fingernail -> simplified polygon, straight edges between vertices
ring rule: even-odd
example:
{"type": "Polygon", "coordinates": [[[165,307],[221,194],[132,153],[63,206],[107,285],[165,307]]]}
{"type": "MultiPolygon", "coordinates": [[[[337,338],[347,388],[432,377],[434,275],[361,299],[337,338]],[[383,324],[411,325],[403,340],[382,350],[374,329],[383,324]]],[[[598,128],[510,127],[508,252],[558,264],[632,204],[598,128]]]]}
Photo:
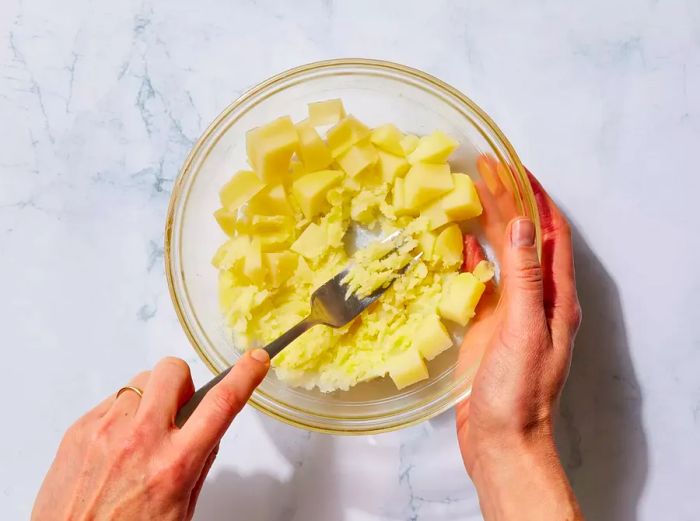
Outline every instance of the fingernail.
{"type": "Polygon", "coordinates": [[[250,356],[255,360],[261,363],[268,363],[270,359],[268,352],[263,349],[253,349],[255,350],[251,351],[250,356]]]}
{"type": "Polygon", "coordinates": [[[534,246],[535,240],[535,228],[533,222],[528,218],[521,218],[514,222],[511,231],[511,244],[516,247],[530,247],[534,246]]]}

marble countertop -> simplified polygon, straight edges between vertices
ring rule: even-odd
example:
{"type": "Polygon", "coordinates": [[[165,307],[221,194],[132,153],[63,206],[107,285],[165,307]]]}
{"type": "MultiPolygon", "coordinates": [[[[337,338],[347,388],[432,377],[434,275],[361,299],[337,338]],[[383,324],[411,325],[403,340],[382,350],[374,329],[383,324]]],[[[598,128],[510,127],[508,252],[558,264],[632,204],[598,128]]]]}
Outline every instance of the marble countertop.
{"type": "MultiPolygon", "coordinates": [[[[695,520],[700,513],[696,476],[700,465],[700,275],[700,220],[695,212],[700,185],[695,153],[700,145],[700,4],[696,0],[553,2],[364,1],[172,1],[4,0],[0,6],[0,320],[3,348],[0,519],[26,519],[38,486],[64,429],[89,406],[165,355],[174,353],[191,363],[198,383],[209,376],[180,329],[169,299],[163,269],[163,222],[173,181],[193,142],[220,110],[250,86],[279,71],[308,61],[345,56],[381,57],[423,69],[462,89],[489,113],[574,222],[579,287],[585,317],[559,421],[561,451],[575,489],[591,521],[695,520]]],[[[302,432],[246,409],[227,435],[200,502],[197,519],[294,520],[481,520],[476,494],[460,462],[451,413],[407,430],[380,436],[345,438],[302,432]]]]}

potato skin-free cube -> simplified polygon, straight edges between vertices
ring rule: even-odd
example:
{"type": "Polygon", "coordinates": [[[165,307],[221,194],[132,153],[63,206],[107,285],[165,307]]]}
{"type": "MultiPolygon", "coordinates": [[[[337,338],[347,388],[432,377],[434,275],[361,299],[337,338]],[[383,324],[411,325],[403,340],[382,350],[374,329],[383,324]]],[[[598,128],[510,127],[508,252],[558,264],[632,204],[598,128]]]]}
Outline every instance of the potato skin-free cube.
{"type": "Polygon", "coordinates": [[[400,145],[403,151],[403,155],[407,156],[415,150],[420,140],[418,136],[411,134],[407,134],[400,140],[400,145]]]}
{"type": "Polygon", "coordinates": [[[442,208],[437,204],[431,204],[421,209],[420,215],[428,221],[428,226],[431,231],[441,227],[451,221],[450,220],[442,208]]]}
{"type": "Polygon", "coordinates": [[[235,269],[241,262],[247,251],[249,247],[250,238],[244,235],[233,237],[219,247],[212,260],[212,264],[216,267],[222,270],[228,270],[235,269]]]}
{"type": "Polygon", "coordinates": [[[424,232],[419,235],[418,240],[419,246],[423,254],[423,259],[429,262],[432,258],[436,239],[436,235],[431,232],[424,232]]]}
{"type": "Polygon", "coordinates": [[[485,284],[479,280],[470,272],[461,273],[450,279],[444,288],[438,307],[438,312],[441,316],[464,327],[475,314],[475,310],[482,295],[485,289],[485,284]]]}
{"type": "Polygon", "coordinates": [[[447,164],[428,164],[420,163],[411,167],[405,178],[405,205],[409,208],[417,209],[429,203],[441,195],[447,192],[453,188],[454,183],[447,164]]]}
{"type": "Polygon", "coordinates": [[[380,150],[378,150],[378,166],[379,174],[383,182],[388,183],[392,182],[396,177],[400,177],[406,174],[410,166],[405,158],[380,150]]]}
{"type": "Polygon", "coordinates": [[[234,211],[243,205],[253,196],[261,190],[265,185],[260,179],[256,173],[252,171],[240,170],[220,189],[219,196],[223,208],[230,211],[234,211]]]}
{"type": "Polygon", "coordinates": [[[223,231],[230,237],[234,235],[236,228],[237,217],[235,211],[230,211],[224,208],[220,208],[214,212],[214,216],[217,222],[223,231]]]}
{"type": "Polygon", "coordinates": [[[248,279],[256,285],[260,285],[263,281],[265,272],[262,260],[261,246],[260,239],[254,235],[249,242],[247,250],[244,259],[243,268],[243,272],[248,279]]]}
{"type": "Polygon", "coordinates": [[[298,264],[298,255],[291,251],[278,252],[264,253],[262,257],[267,268],[267,273],[272,287],[277,288],[285,284],[288,279],[294,274],[298,264]]]}
{"type": "Polygon", "coordinates": [[[326,199],[326,195],[329,190],[340,182],[343,176],[342,172],[335,170],[324,170],[304,175],[295,181],[292,186],[293,193],[304,215],[307,219],[311,219],[326,208],[328,204],[326,199]]]}
{"type": "Polygon", "coordinates": [[[312,125],[308,122],[303,122],[296,125],[299,136],[299,141],[298,152],[304,166],[306,172],[313,172],[327,168],[333,161],[329,148],[312,125]]]}
{"type": "Polygon", "coordinates": [[[291,250],[309,259],[315,258],[323,254],[328,245],[326,230],[321,226],[315,223],[311,222],[304,230],[294,243],[290,247],[291,250]]]}
{"type": "Polygon", "coordinates": [[[337,158],[338,163],[348,176],[355,177],[361,173],[365,172],[376,164],[379,158],[377,151],[370,143],[360,143],[351,147],[337,158]]]}
{"type": "Polygon", "coordinates": [[[351,147],[364,139],[369,137],[370,133],[370,129],[352,115],[348,115],[336,124],[335,126],[328,130],[327,136],[327,142],[333,157],[337,158],[351,147]]]}
{"type": "Polygon", "coordinates": [[[422,137],[415,149],[407,156],[409,163],[414,164],[419,162],[436,163],[444,163],[452,152],[458,145],[456,141],[443,132],[438,130],[427,136],[422,137]]]}
{"type": "Polygon", "coordinates": [[[346,115],[342,100],[338,99],[332,99],[318,102],[313,102],[308,104],[309,121],[313,126],[318,126],[330,124],[334,124],[341,120],[346,115]]]}
{"type": "Polygon", "coordinates": [[[398,177],[394,179],[394,184],[392,188],[392,206],[397,217],[408,215],[415,215],[418,213],[414,210],[405,206],[405,178],[398,177]]]}
{"type": "Polygon", "coordinates": [[[265,215],[291,215],[292,211],[287,196],[284,186],[280,183],[268,186],[262,190],[251,199],[248,205],[248,209],[253,213],[265,215]]]}
{"type": "Polygon", "coordinates": [[[419,353],[416,349],[411,348],[406,351],[392,357],[388,362],[389,374],[396,386],[399,390],[430,377],[424,361],[419,353]]]}
{"type": "Polygon", "coordinates": [[[439,204],[450,219],[456,221],[470,219],[481,215],[483,210],[475,185],[469,176],[465,174],[453,173],[454,188],[439,200],[439,204]]]}
{"type": "Polygon", "coordinates": [[[297,130],[290,117],[286,116],[277,119],[263,126],[250,130],[246,136],[246,147],[249,160],[255,171],[262,180],[266,182],[278,180],[288,172],[291,157],[297,148],[299,141],[297,130]]]}
{"type": "Polygon", "coordinates": [[[426,360],[431,360],[453,345],[452,339],[440,319],[437,315],[428,315],[421,323],[414,335],[413,342],[413,347],[417,349],[426,360]]]}
{"type": "Polygon", "coordinates": [[[462,263],[463,251],[463,243],[461,230],[457,224],[450,224],[438,234],[435,243],[433,253],[434,258],[440,259],[442,263],[445,267],[453,267],[458,266],[462,263]]]}
{"type": "Polygon", "coordinates": [[[386,124],[372,130],[370,139],[373,145],[380,149],[393,155],[402,156],[405,154],[400,142],[403,138],[402,134],[396,126],[392,124],[386,124]]]}

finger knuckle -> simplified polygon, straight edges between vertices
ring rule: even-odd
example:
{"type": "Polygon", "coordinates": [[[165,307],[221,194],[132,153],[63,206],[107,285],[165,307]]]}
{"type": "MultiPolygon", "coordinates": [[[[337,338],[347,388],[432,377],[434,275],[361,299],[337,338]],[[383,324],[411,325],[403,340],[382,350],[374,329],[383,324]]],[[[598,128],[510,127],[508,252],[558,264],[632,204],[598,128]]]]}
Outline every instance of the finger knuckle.
{"type": "Polygon", "coordinates": [[[541,285],[543,280],[542,270],[539,264],[532,263],[521,266],[518,272],[517,277],[519,282],[530,287],[532,286],[541,285]]]}
{"type": "Polygon", "coordinates": [[[163,368],[164,368],[170,371],[184,376],[188,376],[190,374],[190,370],[189,366],[183,359],[176,357],[169,356],[162,359],[159,364],[163,368]]]}
{"type": "Polygon", "coordinates": [[[570,310],[568,319],[569,321],[569,325],[574,332],[578,331],[581,325],[583,318],[583,312],[580,303],[576,299],[572,304],[570,310]]]}
{"type": "Polygon", "coordinates": [[[149,480],[151,489],[159,491],[159,493],[169,490],[177,490],[181,489],[181,485],[189,479],[191,472],[191,467],[186,457],[180,454],[171,455],[165,460],[155,464],[150,473],[149,480]]]}
{"type": "Polygon", "coordinates": [[[228,417],[238,412],[244,404],[244,401],[235,390],[227,390],[216,393],[213,397],[212,406],[215,412],[223,417],[228,417]]]}

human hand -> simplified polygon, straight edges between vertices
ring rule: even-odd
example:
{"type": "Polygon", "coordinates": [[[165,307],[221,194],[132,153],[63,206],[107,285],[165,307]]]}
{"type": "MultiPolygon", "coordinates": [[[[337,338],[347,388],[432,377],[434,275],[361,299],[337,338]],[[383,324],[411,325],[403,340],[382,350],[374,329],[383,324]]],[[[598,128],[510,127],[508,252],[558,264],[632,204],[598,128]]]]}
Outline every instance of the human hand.
{"type": "MultiPolygon", "coordinates": [[[[498,308],[493,307],[487,320],[493,321],[486,330],[494,332],[488,340],[475,376],[470,397],[457,407],[458,439],[466,468],[476,485],[486,519],[573,519],[581,516],[557,455],[553,437],[553,420],[560,394],[568,373],[573,343],[581,318],[575,285],[571,233],[566,220],[536,180],[530,176],[539,210],[543,238],[542,261],[540,265],[535,244],[535,227],[529,219],[522,217],[510,221],[499,253],[502,272],[503,301],[498,308]]],[[[459,355],[463,359],[470,356],[466,347],[459,355]]],[[[484,306],[493,306],[494,300],[487,297],[484,306]]]]}
{"type": "Polygon", "coordinates": [[[37,496],[32,514],[32,520],[74,519],[179,520],[191,519],[200,489],[217,453],[219,441],[236,415],[265,376],[270,366],[269,356],[262,350],[255,350],[244,355],[227,376],[207,394],[197,409],[181,429],[174,425],[175,414],[193,394],[194,388],[189,368],[185,362],[176,358],[166,358],[160,361],[151,372],[139,373],[128,385],[143,389],[143,397],[128,389],[117,397],[110,396],[70,427],[61,442],[57,454],[37,496]]]}

